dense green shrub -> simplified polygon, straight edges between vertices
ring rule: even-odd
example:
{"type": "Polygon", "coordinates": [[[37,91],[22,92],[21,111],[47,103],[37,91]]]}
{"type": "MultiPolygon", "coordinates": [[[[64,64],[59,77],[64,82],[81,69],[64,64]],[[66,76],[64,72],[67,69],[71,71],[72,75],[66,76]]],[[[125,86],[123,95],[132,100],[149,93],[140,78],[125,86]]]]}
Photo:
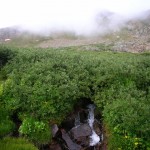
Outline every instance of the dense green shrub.
{"type": "Polygon", "coordinates": [[[9,137],[2,139],[0,141],[0,149],[3,150],[39,150],[37,148],[25,139],[21,138],[7,138],[9,137]]]}
{"type": "Polygon", "coordinates": [[[15,56],[16,52],[13,50],[11,50],[13,49],[5,46],[3,46],[1,44],[0,49],[0,70],[1,68],[2,67],[15,56]]]}
{"type": "MultiPolygon", "coordinates": [[[[73,108],[76,103],[83,98],[86,99],[91,99],[98,107],[103,114],[105,122],[110,129],[111,135],[117,149],[122,147],[118,144],[127,136],[128,137],[125,143],[124,150],[135,148],[134,141],[136,137],[141,143],[136,145],[137,147],[142,145],[148,148],[150,138],[149,136],[150,130],[149,126],[150,123],[148,119],[149,115],[150,95],[150,57],[149,53],[145,54],[115,53],[111,52],[89,51],[75,51],[74,48],[64,48],[62,49],[18,49],[16,54],[11,61],[12,62],[5,65],[2,70],[7,76],[7,80],[3,81],[1,99],[3,104],[10,112],[12,115],[15,111],[23,122],[20,128],[20,132],[25,135],[30,139],[37,142],[39,136],[38,127],[34,124],[39,121],[39,125],[48,122],[51,124],[56,123],[60,123],[73,108]],[[32,118],[28,118],[29,115],[32,118]],[[34,134],[35,140],[33,137],[34,134]]],[[[42,135],[41,143],[47,141],[48,142],[51,136],[46,134],[49,130],[46,124],[44,128],[45,134],[42,135]]]]}
{"type": "Polygon", "coordinates": [[[113,134],[110,138],[109,136],[109,140],[108,143],[109,141],[108,149],[113,150],[148,150],[149,146],[148,143],[145,142],[142,138],[138,138],[129,136],[122,136],[118,134],[113,134]]]}
{"type": "Polygon", "coordinates": [[[14,128],[14,124],[11,120],[5,119],[3,120],[1,120],[0,123],[0,137],[2,137],[12,132],[13,132],[14,128]]]}
{"type": "Polygon", "coordinates": [[[10,118],[9,113],[7,109],[3,107],[4,106],[0,103],[1,104],[0,107],[0,137],[6,136],[7,135],[12,132],[13,132],[13,131],[15,127],[14,123],[10,120],[10,118]]]}
{"type": "MultiPolygon", "coordinates": [[[[124,150],[125,148],[123,142],[127,142],[126,146],[129,146],[125,149],[134,149],[134,148],[131,147],[141,147],[142,144],[144,150],[148,145],[149,142],[150,144],[150,124],[149,115],[150,117],[149,105],[145,104],[143,101],[143,99],[135,99],[131,97],[129,97],[124,100],[117,100],[113,102],[113,103],[106,106],[104,110],[104,116],[105,120],[111,128],[111,131],[114,133],[113,138],[114,139],[113,144],[113,147],[116,144],[120,143],[120,148],[124,150]],[[117,141],[118,142],[114,142],[115,141],[117,141]],[[127,145],[129,144],[130,142],[130,145],[127,145]]],[[[141,148],[140,148],[141,150],[143,149],[141,148]]]]}
{"type": "Polygon", "coordinates": [[[45,123],[41,121],[38,121],[32,118],[27,118],[25,119],[24,119],[22,124],[19,129],[19,132],[23,135],[24,135],[34,142],[36,142],[38,144],[46,144],[50,142],[51,138],[51,134],[50,127],[49,128],[48,123],[45,123]]]}

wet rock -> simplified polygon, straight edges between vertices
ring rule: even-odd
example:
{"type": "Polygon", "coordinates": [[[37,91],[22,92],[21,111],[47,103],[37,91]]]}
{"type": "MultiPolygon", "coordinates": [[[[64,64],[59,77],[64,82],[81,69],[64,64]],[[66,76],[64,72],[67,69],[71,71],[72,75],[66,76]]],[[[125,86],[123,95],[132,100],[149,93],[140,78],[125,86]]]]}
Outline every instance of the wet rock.
{"type": "Polygon", "coordinates": [[[78,144],[84,147],[88,147],[89,145],[89,137],[84,137],[86,136],[82,137],[77,137],[79,138],[75,140],[77,144],[78,144]]]}
{"type": "Polygon", "coordinates": [[[100,124],[99,123],[95,121],[93,127],[97,135],[101,135],[102,133],[100,129],[100,124]]]}
{"type": "Polygon", "coordinates": [[[68,132],[67,134],[65,130],[61,130],[63,140],[65,141],[69,149],[70,150],[80,150],[82,147],[79,145],[73,142],[69,136],[68,132]]]}
{"type": "Polygon", "coordinates": [[[70,117],[66,117],[68,118],[61,123],[61,128],[65,129],[67,132],[71,130],[74,126],[75,118],[74,120],[75,116],[74,115],[70,115],[70,117]]]}
{"type": "Polygon", "coordinates": [[[95,147],[95,150],[105,150],[107,149],[103,149],[101,145],[99,144],[98,143],[95,147]]]}
{"type": "Polygon", "coordinates": [[[54,149],[58,150],[57,149],[57,146],[61,145],[61,149],[78,150],[95,150],[102,149],[99,147],[101,147],[103,143],[102,133],[103,133],[102,128],[102,123],[100,122],[99,121],[101,117],[102,116],[97,115],[96,114],[94,118],[94,110],[93,103],[89,103],[91,109],[89,111],[89,108],[81,103],[80,104],[82,105],[78,105],[74,108],[75,110],[69,114],[66,118],[61,124],[58,129],[57,125],[53,125],[52,129],[53,133],[53,140],[57,140],[57,144],[53,145],[54,149]],[[100,139],[100,141],[95,144],[91,145],[91,138],[94,139],[94,143],[95,142],[95,138],[91,135],[93,135],[93,131],[100,139]]]}
{"type": "Polygon", "coordinates": [[[48,148],[45,149],[50,150],[48,149],[52,150],[62,150],[61,146],[60,145],[56,140],[52,139],[51,143],[49,144],[48,148]]]}
{"type": "Polygon", "coordinates": [[[51,143],[51,145],[49,147],[50,150],[62,150],[61,146],[57,143],[55,142],[51,143]]]}
{"type": "Polygon", "coordinates": [[[92,133],[92,131],[89,125],[87,124],[82,124],[76,127],[73,127],[70,131],[70,133],[73,138],[74,139],[78,139],[79,137],[83,137],[90,136],[92,133]]]}
{"type": "Polygon", "coordinates": [[[52,124],[52,137],[56,137],[55,136],[59,129],[57,125],[58,124],[54,124],[53,126],[52,124]]]}

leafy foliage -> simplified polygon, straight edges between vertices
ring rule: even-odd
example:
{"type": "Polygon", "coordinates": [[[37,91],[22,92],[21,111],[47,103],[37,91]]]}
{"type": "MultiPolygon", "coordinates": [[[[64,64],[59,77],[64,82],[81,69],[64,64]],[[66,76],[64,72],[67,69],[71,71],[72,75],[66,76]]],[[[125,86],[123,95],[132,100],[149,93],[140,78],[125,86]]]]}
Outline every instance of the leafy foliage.
{"type": "MultiPolygon", "coordinates": [[[[126,136],[131,137],[126,140],[126,146],[122,146],[125,150],[131,148],[135,149],[134,140],[136,137],[144,147],[149,147],[150,136],[150,124],[149,119],[150,113],[149,109],[150,101],[150,54],[148,53],[141,54],[119,53],[96,51],[76,51],[74,46],[73,48],[49,49],[16,49],[16,54],[11,61],[4,66],[2,70],[7,75],[7,79],[3,81],[1,99],[3,104],[10,112],[12,115],[15,111],[23,122],[20,128],[20,132],[25,135],[30,139],[36,141],[40,135],[42,128],[35,125],[36,122],[41,125],[44,123],[44,130],[41,142],[45,142],[45,140],[51,138],[51,135],[47,135],[48,127],[45,122],[49,122],[50,124],[57,123],[59,124],[73,108],[76,103],[83,98],[92,100],[103,114],[105,123],[109,126],[112,137],[117,142],[113,142],[116,149],[121,148],[119,144],[126,136]]],[[[138,148],[141,144],[137,144],[138,148]]]]}
{"type": "Polygon", "coordinates": [[[38,144],[44,144],[49,142],[51,138],[51,132],[49,127],[48,124],[45,123],[41,121],[38,121],[32,118],[25,118],[23,122],[19,129],[19,132],[22,134],[26,136],[31,140],[36,142],[38,141],[37,145],[38,144]]]}
{"type": "Polygon", "coordinates": [[[25,139],[21,138],[7,138],[9,137],[5,138],[1,140],[0,141],[0,148],[3,150],[39,150],[37,148],[25,139]]]}
{"type": "Polygon", "coordinates": [[[0,46],[0,70],[1,68],[2,67],[10,60],[15,56],[15,50],[14,52],[11,48],[4,46],[0,46]]]}
{"type": "Polygon", "coordinates": [[[9,134],[9,133],[13,132],[13,131],[15,127],[14,123],[12,122],[9,116],[8,110],[7,110],[2,106],[4,105],[0,105],[0,138],[4,136],[9,134]]]}

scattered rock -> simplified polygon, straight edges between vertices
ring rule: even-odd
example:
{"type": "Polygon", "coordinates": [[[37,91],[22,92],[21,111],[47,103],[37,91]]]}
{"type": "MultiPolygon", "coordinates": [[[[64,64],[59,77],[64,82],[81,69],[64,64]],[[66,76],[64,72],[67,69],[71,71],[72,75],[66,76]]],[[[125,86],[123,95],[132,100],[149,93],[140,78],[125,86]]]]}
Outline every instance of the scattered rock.
{"type": "Polygon", "coordinates": [[[11,41],[11,39],[6,39],[3,41],[8,42],[6,41],[11,41]]]}
{"type": "Polygon", "coordinates": [[[65,141],[69,149],[70,150],[80,150],[81,148],[81,146],[73,142],[69,136],[68,132],[67,134],[65,130],[61,130],[63,140],[65,141]]]}
{"type": "Polygon", "coordinates": [[[53,126],[52,124],[52,137],[56,137],[55,136],[59,129],[57,125],[58,124],[54,124],[53,126]]]}
{"type": "MultiPolygon", "coordinates": [[[[90,104],[93,105],[90,101],[85,105],[85,103],[88,101],[86,100],[81,103],[77,104],[78,105],[74,107],[74,111],[70,113],[58,128],[57,124],[53,124],[52,128],[52,132],[54,144],[53,141],[50,146],[50,149],[53,150],[63,150],[61,149],[70,150],[97,150],[101,149],[101,148],[103,144],[103,140],[102,136],[103,136],[102,126],[100,122],[97,120],[100,120],[101,116],[98,116],[94,119],[93,117],[94,122],[92,127],[91,128],[88,122],[89,118],[89,110],[87,106],[90,104]],[[100,141],[93,145],[90,145],[91,136],[93,135],[93,130],[97,136],[98,137],[100,138],[100,141]]],[[[94,118],[94,109],[93,111],[93,116],[94,118]]]]}
{"type": "Polygon", "coordinates": [[[99,123],[95,121],[93,126],[95,131],[97,135],[101,135],[102,133],[100,129],[100,127],[99,123]]]}
{"type": "Polygon", "coordinates": [[[89,137],[88,137],[82,136],[84,137],[77,137],[79,138],[75,140],[77,144],[78,144],[84,147],[89,147],[89,137]]]}
{"type": "Polygon", "coordinates": [[[92,133],[92,131],[89,125],[87,124],[82,124],[76,127],[73,127],[70,132],[72,137],[74,138],[72,139],[77,139],[81,137],[83,137],[90,136],[92,133]]]}
{"type": "Polygon", "coordinates": [[[52,142],[49,147],[50,150],[62,150],[61,146],[56,142],[52,142]]]}

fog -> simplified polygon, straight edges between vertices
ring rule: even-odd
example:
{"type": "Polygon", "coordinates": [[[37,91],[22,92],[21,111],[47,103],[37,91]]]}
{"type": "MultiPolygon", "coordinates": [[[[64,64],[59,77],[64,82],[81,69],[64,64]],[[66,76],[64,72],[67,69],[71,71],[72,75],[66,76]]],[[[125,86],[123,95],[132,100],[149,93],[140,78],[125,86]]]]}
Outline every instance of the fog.
{"type": "Polygon", "coordinates": [[[94,33],[102,33],[112,29],[116,30],[123,26],[126,21],[133,18],[140,16],[141,17],[145,17],[141,14],[145,11],[150,10],[150,0],[0,0],[1,7],[0,12],[0,28],[12,26],[18,26],[22,28],[22,29],[26,29],[30,31],[42,33],[60,31],[69,31],[74,32],[77,34],[86,34],[86,35],[94,33]]]}

